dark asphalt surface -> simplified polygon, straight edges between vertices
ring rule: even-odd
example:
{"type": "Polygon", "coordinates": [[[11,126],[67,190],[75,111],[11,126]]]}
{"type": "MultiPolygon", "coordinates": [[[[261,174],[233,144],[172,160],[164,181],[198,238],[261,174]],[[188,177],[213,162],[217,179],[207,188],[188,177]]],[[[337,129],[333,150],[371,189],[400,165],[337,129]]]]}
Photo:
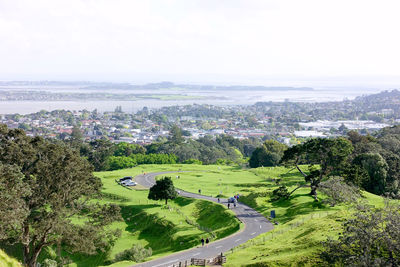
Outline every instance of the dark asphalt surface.
{"type": "MultiPolygon", "coordinates": [[[[232,235],[216,241],[211,242],[208,246],[201,247],[200,240],[198,247],[176,253],[154,260],[134,265],[134,266],[147,267],[160,267],[177,265],[180,262],[190,261],[191,258],[208,259],[216,257],[218,254],[223,253],[261,234],[269,231],[273,229],[273,224],[255,210],[241,203],[237,203],[237,205],[234,209],[231,203],[231,209],[237,216],[244,225],[244,229],[241,231],[232,235]]],[[[169,172],[163,172],[143,174],[135,177],[136,182],[141,185],[148,188],[155,184],[155,176],[171,173],[180,173],[177,171],[173,171],[169,172]]],[[[179,190],[179,195],[192,198],[209,200],[218,203],[217,198],[201,195],[179,190]]],[[[227,205],[227,199],[221,199],[221,204],[227,205]]]]}

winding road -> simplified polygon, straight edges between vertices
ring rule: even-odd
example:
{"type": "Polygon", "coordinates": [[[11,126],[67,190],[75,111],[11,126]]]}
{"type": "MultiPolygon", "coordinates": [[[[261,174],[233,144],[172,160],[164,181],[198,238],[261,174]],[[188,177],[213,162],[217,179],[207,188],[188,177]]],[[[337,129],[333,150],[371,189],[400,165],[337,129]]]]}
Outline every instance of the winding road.
{"type": "MultiPolygon", "coordinates": [[[[244,227],[241,231],[219,240],[212,242],[207,246],[201,247],[201,246],[179,252],[157,259],[150,261],[137,264],[133,266],[140,267],[152,267],[177,266],[181,262],[190,261],[191,258],[208,259],[213,258],[220,254],[225,252],[261,234],[269,231],[273,229],[273,224],[268,221],[265,217],[253,209],[241,203],[238,203],[234,209],[232,204],[230,209],[235,213],[237,217],[244,225],[244,227]]],[[[135,181],[139,184],[147,188],[149,188],[155,184],[155,176],[171,173],[185,172],[183,171],[171,171],[169,172],[162,172],[142,174],[135,177],[135,181]]],[[[179,190],[179,195],[186,197],[212,201],[218,203],[217,198],[201,195],[179,190]]],[[[221,204],[228,204],[227,199],[220,199],[221,204]]]]}

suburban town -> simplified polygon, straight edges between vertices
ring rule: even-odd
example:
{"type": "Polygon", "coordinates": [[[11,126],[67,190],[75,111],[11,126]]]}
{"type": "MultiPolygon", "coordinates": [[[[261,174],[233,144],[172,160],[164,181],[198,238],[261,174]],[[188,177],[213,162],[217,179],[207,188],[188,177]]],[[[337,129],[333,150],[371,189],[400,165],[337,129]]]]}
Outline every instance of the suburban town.
{"type": "Polygon", "coordinates": [[[178,125],[183,131],[183,135],[187,138],[197,139],[206,136],[216,136],[224,134],[240,139],[246,139],[253,138],[262,140],[273,139],[288,145],[295,144],[308,137],[323,137],[344,135],[348,130],[356,130],[366,134],[394,124],[400,122],[399,110],[394,105],[400,100],[399,91],[392,91],[358,98],[352,101],[320,103],[268,102],[257,103],[249,106],[216,106],[201,104],[165,107],[158,109],[152,109],[145,108],[135,113],[125,113],[119,105],[113,112],[105,112],[101,113],[96,110],[66,111],[67,110],[43,111],[27,115],[11,114],[0,115],[0,122],[11,128],[20,128],[25,130],[28,135],[33,136],[37,135],[64,140],[69,138],[74,128],[79,128],[85,139],[89,141],[102,138],[106,138],[115,143],[124,142],[145,145],[165,140],[169,135],[169,131],[172,125],[178,125]],[[373,97],[375,105],[369,103],[373,97]]]}

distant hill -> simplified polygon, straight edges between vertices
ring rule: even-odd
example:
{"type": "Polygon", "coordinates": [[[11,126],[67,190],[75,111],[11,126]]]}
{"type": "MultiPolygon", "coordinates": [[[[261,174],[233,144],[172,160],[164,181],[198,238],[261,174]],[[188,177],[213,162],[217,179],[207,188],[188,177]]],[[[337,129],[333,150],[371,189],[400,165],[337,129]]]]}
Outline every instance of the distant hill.
{"type": "Polygon", "coordinates": [[[231,90],[250,91],[285,91],[292,90],[311,91],[315,89],[308,87],[264,86],[229,85],[225,86],[217,85],[205,85],[183,84],[176,84],[167,81],[156,83],[149,83],[141,85],[138,85],[127,83],[93,82],[85,81],[0,81],[0,86],[6,87],[29,86],[68,86],[75,86],[82,89],[120,89],[124,90],[143,89],[150,89],[154,90],[161,89],[175,89],[200,90],[226,90],[233,91],[231,90]]]}

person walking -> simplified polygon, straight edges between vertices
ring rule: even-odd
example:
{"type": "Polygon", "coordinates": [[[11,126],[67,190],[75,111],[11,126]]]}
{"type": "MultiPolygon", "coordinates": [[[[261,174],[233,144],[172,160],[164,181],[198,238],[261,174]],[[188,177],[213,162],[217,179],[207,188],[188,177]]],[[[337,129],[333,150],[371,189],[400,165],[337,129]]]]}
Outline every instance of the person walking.
{"type": "Polygon", "coordinates": [[[208,248],[209,241],[208,237],[207,239],[206,237],[206,245],[208,248]]]}
{"type": "Polygon", "coordinates": [[[202,247],[204,247],[204,241],[205,243],[204,238],[201,239],[202,247]]]}
{"type": "Polygon", "coordinates": [[[220,203],[220,198],[218,196],[218,203],[220,203]]]}
{"type": "Polygon", "coordinates": [[[227,204],[228,209],[230,209],[230,203],[227,204]]]}

